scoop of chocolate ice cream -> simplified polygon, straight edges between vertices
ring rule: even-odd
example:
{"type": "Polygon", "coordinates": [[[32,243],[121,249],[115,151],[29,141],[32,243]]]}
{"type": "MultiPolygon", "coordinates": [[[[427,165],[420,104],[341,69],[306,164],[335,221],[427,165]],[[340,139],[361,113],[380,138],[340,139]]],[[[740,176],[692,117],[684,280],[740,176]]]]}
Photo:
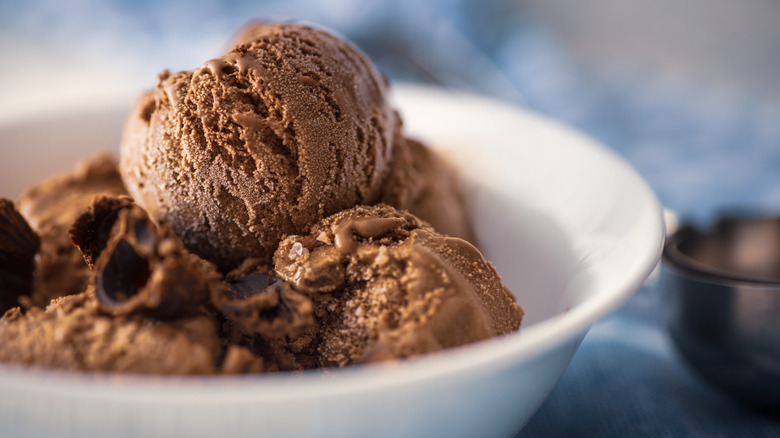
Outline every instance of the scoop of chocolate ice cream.
{"type": "Polygon", "coordinates": [[[329,217],[314,226],[309,235],[288,237],[280,245],[274,257],[276,274],[294,289],[312,297],[318,324],[317,348],[321,366],[342,366],[354,363],[408,357],[474,342],[518,330],[523,313],[491,264],[485,261],[477,249],[464,240],[441,235],[415,216],[381,204],[375,207],[357,207],[329,217]]]}
{"type": "Polygon", "coordinates": [[[354,205],[375,203],[380,197],[398,124],[396,112],[388,105],[386,82],[364,55],[346,42],[323,31],[301,25],[279,24],[255,27],[253,37],[220,58],[209,61],[197,69],[172,74],[163,71],[154,90],[141,97],[126,124],[121,150],[121,173],[131,195],[155,220],[167,222],[190,250],[214,262],[225,272],[252,256],[269,261],[278,242],[284,235],[305,233],[319,219],[354,205]]]}

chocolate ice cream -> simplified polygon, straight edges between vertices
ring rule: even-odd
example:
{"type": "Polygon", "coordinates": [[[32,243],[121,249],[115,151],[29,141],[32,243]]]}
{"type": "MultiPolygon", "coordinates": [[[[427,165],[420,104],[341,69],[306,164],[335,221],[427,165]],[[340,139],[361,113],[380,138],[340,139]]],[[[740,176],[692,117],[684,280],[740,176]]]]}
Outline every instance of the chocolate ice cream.
{"type": "Polygon", "coordinates": [[[73,172],[30,188],[19,201],[20,216],[9,202],[0,200],[0,260],[12,261],[0,271],[0,305],[13,306],[0,320],[0,361],[84,371],[177,374],[268,372],[338,366],[409,357],[471,343],[517,330],[524,313],[495,270],[467,240],[473,240],[454,172],[431,149],[402,135],[400,116],[388,105],[387,83],[365,56],[349,44],[321,30],[294,24],[256,24],[245,29],[233,51],[192,71],[160,74],[156,88],[141,97],[127,122],[121,146],[120,173],[111,159],[100,155],[73,172]]]}
{"type": "Polygon", "coordinates": [[[204,316],[181,319],[165,324],[136,315],[126,316],[110,316],[101,312],[93,290],[82,293],[56,299],[45,311],[35,307],[24,314],[17,308],[11,310],[0,319],[0,337],[3,341],[0,347],[0,361],[73,370],[166,374],[208,374],[217,372],[220,350],[217,322],[204,316]]]}
{"type": "Polygon", "coordinates": [[[121,152],[121,172],[131,195],[155,220],[167,222],[190,250],[216,263],[225,273],[250,256],[269,262],[277,244],[285,235],[305,233],[319,219],[355,205],[373,204],[382,199],[400,208],[418,209],[445,233],[471,238],[455,183],[417,142],[408,147],[400,132],[400,120],[388,102],[387,83],[363,54],[346,42],[320,30],[295,24],[256,25],[247,28],[233,51],[194,70],[171,74],[163,71],[154,90],[142,96],[126,124],[121,152]]]}
{"type": "Polygon", "coordinates": [[[164,374],[198,374],[260,372],[278,369],[273,363],[268,368],[262,358],[254,355],[245,347],[223,340],[221,325],[223,319],[210,303],[229,290],[213,264],[187,252],[169,228],[155,226],[144,212],[127,197],[97,196],[87,210],[78,217],[70,231],[74,242],[93,268],[90,283],[85,292],[56,299],[44,310],[34,306],[25,313],[19,308],[9,310],[0,320],[0,361],[74,370],[164,374]]]}
{"type": "Polygon", "coordinates": [[[398,121],[394,110],[388,105],[386,81],[363,55],[349,44],[325,32],[298,25],[266,26],[256,38],[195,70],[172,74],[165,72],[159,76],[157,87],[140,99],[126,125],[121,152],[121,172],[130,193],[157,221],[166,221],[192,251],[217,263],[224,270],[232,269],[250,256],[269,261],[279,240],[285,235],[305,232],[318,219],[354,205],[376,203],[385,180],[398,121]]]}
{"type": "Polygon", "coordinates": [[[330,216],[314,226],[308,235],[287,237],[280,245],[274,257],[276,275],[297,291],[307,294],[313,300],[318,324],[316,340],[320,366],[342,366],[355,363],[408,357],[470,343],[518,330],[523,313],[495,270],[472,245],[461,239],[441,235],[415,216],[388,206],[358,207],[330,216]]]}

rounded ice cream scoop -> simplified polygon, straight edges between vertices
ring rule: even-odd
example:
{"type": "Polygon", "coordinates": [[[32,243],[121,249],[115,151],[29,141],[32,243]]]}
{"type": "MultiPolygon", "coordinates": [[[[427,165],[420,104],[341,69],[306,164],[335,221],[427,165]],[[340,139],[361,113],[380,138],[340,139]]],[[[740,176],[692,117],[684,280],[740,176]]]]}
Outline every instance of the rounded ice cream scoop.
{"type": "Polygon", "coordinates": [[[290,236],[281,243],[274,257],[275,274],[297,291],[312,297],[318,326],[316,340],[320,366],[336,366],[408,357],[463,345],[511,332],[519,328],[523,312],[492,265],[486,261],[475,247],[461,239],[442,235],[413,215],[386,205],[359,206],[324,219],[313,227],[310,235],[290,236]]]}
{"type": "Polygon", "coordinates": [[[352,206],[378,202],[387,176],[395,134],[399,129],[398,117],[387,101],[387,83],[364,55],[348,43],[321,30],[295,24],[255,25],[232,51],[193,70],[172,74],[166,71],[160,74],[155,88],[141,97],[127,121],[122,141],[120,169],[129,193],[156,221],[167,223],[192,252],[216,263],[225,272],[249,257],[270,260],[279,241],[286,235],[303,233],[321,218],[352,206]]]}

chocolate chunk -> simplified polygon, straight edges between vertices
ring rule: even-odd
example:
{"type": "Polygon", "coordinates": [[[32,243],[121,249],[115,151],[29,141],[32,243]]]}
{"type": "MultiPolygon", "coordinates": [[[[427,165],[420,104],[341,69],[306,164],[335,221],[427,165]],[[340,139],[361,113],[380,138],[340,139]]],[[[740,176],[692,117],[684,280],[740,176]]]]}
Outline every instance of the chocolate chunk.
{"type": "Polygon", "coordinates": [[[136,206],[120,209],[104,249],[98,257],[94,267],[97,298],[103,311],[116,315],[139,314],[159,319],[181,318],[207,313],[212,295],[220,295],[225,289],[214,266],[184,250],[180,241],[167,226],[156,227],[149,219],[145,212],[136,206]]]}
{"type": "Polygon", "coordinates": [[[134,204],[131,198],[124,196],[108,196],[102,195],[94,198],[89,208],[76,219],[68,232],[73,243],[79,250],[90,269],[94,269],[95,262],[100,254],[105,248],[110,236],[111,230],[118,217],[119,212],[124,209],[131,208],[134,204]]]}
{"type": "Polygon", "coordinates": [[[37,306],[46,307],[53,298],[83,292],[90,280],[91,273],[82,256],[72,242],[68,232],[73,223],[92,203],[94,195],[113,195],[118,196],[127,194],[114,161],[108,154],[100,154],[81,163],[70,172],[48,179],[28,188],[20,197],[17,206],[19,211],[28,221],[31,227],[41,237],[41,246],[36,259],[36,273],[33,283],[33,290],[29,297],[24,297],[25,307],[37,306]]]}
{"type": "Polygon", "coordinates": [[[287,283],[272,275],[260,265],[255,272],[245,274],[239,278],[234,275],[229,274],[228,290],[215,300],[216,307],[227,319],[237,325],[240,331],[249,336],[260,335],[268,339],[280,338],[284,336],[293,337],[313,324],[313,308],[311,300],[304,295],[293,290],[287,283]]]}
{"type": "Polygon", "coordinates": [[[23,217],[16,211],[12,202],[0,197],[0,315],[10,308],[20,305],[17,297],[30,294],[32,290],[33,276],[35,268],[34,257],[40,247],[40,240],[38,236],[30,227],[23,217]]]}
{"type": "Polygon", "coordinates": [[[98,297],[102,304],[113,306],[120,306],[136,295],[149,280],[150,268],[148,259],[139,255],[131,244],[124,240],[120,240],[110,255],[103,269],[97,275],[97,285],[98,297]]]}

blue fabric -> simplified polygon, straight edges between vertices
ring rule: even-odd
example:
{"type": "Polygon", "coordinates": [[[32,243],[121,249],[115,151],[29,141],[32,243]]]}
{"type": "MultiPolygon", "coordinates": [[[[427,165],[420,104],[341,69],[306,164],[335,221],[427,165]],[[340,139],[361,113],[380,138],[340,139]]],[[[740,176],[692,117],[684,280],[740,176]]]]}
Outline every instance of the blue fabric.
{"type": "MultiPolygon", "coordinates": [[[[119,82],[151,78],[162,68],[190,68],[217,54],[234,31],[251,17],[296,18],[319,23],[341,32],[363,48],[392,80],[412,80],[485,93],[549,115],[592,135],[627,158],[649,182],[665,206],[690,219],[706,221],[725,207],[780,212],[780,103],[738,93],[724,93],[694,84],[670,84],[650,71],[607,78],[590,73],[577,64],[546,25],[529,17],[515,0],[497,0],[481,2],[400,0],[375,2],[344,0],[321,2],[303,0],[235,1],[223,4],[212,1],[131,2],[87,0],[71,3],[56,0],[0,1],[0,38],[40,42],[77,58],[111,66],[119,82]]],[[[658,302],[659,286],[654,283],[644,287],[618,311],[596,323],[548,400],[519,437],[635,436],[662,437],[780,437],[780,421],[759,416],[720,394],[693,375],[676,356],[662,327],[663,306],[658,302]]]]}
{"type": "Polygon", "coordinates": [[[658,284],[652,281],[614,313],[600,320],[594,325],[550,396],[518,437],[668,437],[713,438],[724,437],[767,438],[780,436],[780,418],[772,418],[756,413],[733,401],[695,376],[680,359],[663,329],[663,304],[658,284]]]}

